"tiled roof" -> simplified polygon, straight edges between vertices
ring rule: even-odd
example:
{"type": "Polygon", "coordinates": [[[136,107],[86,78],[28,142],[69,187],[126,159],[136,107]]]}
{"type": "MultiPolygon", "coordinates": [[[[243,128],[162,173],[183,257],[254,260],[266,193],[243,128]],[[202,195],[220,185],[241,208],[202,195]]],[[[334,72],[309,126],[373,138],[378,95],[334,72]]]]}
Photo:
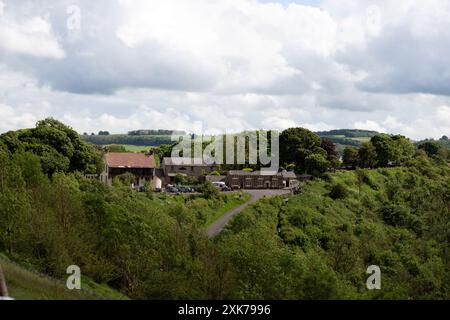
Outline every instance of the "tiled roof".
{"type": "Polygon", "coordinates": [[[106,153],[105,158],[106,163],[109,167],[122,168],[155,168],[156,164],[155,160],[153,156],[148,156],[144,154],[140,153],[106,153]]]}

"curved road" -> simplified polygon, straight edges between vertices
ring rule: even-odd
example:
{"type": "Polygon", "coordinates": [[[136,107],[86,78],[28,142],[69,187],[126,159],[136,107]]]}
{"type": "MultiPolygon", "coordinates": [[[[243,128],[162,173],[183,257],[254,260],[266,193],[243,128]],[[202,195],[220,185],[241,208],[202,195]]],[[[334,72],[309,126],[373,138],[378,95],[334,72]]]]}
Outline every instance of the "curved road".
{"type": "Polygon", "coordinates": [[[254,203],[262,198],[269,197],[278,196],[290,193],[290,190],[243,190],[251,195],[251,199],[245,203],[235,208],[228,212],[223,216],[212,224],[207,230],[208,237],[213,237],[219,234],[223,229],[232,217],[238,214],[244,210],[248,205],[254,203]]]}

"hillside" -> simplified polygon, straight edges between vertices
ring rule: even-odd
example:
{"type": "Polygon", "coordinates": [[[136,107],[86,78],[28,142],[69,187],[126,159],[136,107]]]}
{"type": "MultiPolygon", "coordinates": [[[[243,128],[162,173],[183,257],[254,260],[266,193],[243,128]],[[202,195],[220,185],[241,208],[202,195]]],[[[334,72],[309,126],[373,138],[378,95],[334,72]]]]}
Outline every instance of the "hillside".
{"type": "Polygon", "coordinates": [[[129,145],[146,147],[159,146],[165,144],[169,144],[173,143],[171,140],[171,135],[139,135],[117,134],[110,135],[85,135],[81,136],[83,140],[95,145],[102,145],[100,146],[109,145],[129,145]]]}
{"type": "Polygon", "coordinates": [[[336,151],[342,156],[344,148],[350,146],[357,147],[361,146],[363,142],[367,142],[371,138],[379,133],[375,131],[364,130],[352,129],[337,129],[339,130],[324,131],[316,132],[316,134],[322,138],[330,140],[336,144],[336,151]]]}
{"type": "Polygon", "coordinates": [[[31,271],[11,262],[3,256],[0,255],[0,265],[4,271],[7,285],[10,296],[17,300],[97,300],[101,299],[114,300],[118,300],[128,299],[127,297],[112,289],[105,285],[100,285],[87,278],[82,279],[82,286],[83,290],[68,290],[63,281],[59,280],[31,271]]]}
{"type": "Polygon", "coordinates": [[[409,167],[373,170],[345,171],[327,175],[325,180],[318,179],[304,186],[304,192],[300,195],[282,199],[265,200],[255,204],[233,220],[227,231],[222,234],[219,243],[232,263],[234,272],[243,291],[232,298],[270,299],[450,299],[450,254],[448,246],[450,238],[450,171],[446,165],[436,166],[424,157],[409,167]],[[378,265],[382,272],[382,290],[370,291],[365,288],[366,270],[369,265],[378,265]]]}

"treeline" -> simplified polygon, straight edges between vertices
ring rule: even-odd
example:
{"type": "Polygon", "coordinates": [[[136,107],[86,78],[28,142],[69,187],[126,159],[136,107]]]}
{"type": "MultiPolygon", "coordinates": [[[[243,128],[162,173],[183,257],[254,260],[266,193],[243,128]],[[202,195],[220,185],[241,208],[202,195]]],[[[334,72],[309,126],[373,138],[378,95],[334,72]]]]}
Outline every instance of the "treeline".
{"type": "Polygon", "coordinates": [[[43,173],[51,175],[57,172],[79,172],[85,174],[98,174],[102,172],[103,168],[103,164],[102,155],[81,139],[76,131],[56,120],[50,118],[38,122],[35,128],[8,132],[4,134],[0,135],[0,144],[4,146],[11,154],[27,152],[38,157],[43,173]]]}
{"type": "Polygon", "coordinates": [[[172,144],[171,135],[137,135],[115,134],[111,135],[83,135],[82,139],[92,144],[101,146],[108,145],[126,145],[149,146],[159,146],[165,144],[172,144]]]}
{"type": "Polygon", "coordinates": [[[140,130],[130,131],[129,130],[128,135],[135,136],[150,135],[154,135],[159,136],[164,135],[168,136],[173,135],[185,135],[186,133],[185,131],[173,130],[164,130],[160,129],[158,130],[140,130]]]}
{"type": "MultiPolygon", "coordinates": [[[[363,168],[370,168],[394,166],[401,166],[409,163],[412,159],[416,149],[411,141],[406,137],[399,135],[394,135],[380,134],[371,138],[371,140],[362,144],[360,148],[350,147],[344,148],[343,162],[344,166],[354,168],[358,167],[363,168]]],[[[441,147],[437,142],[428,141],[417,145],[417,151],[424,153],[430,157],[434,157],[447,162],[450,158],[450,149],[441,147]]]]}
{"type": "Polygon", "coordinates": [[[370,138],[374,136],[379,134],[378,132],[374,131],[365,130],[353,129],[337,129],[339,130],[322,131],[316,132],[316,134],[322,137],[338,136],[342,136],[350,138],[358,138],[365,137],[370,138]]]}

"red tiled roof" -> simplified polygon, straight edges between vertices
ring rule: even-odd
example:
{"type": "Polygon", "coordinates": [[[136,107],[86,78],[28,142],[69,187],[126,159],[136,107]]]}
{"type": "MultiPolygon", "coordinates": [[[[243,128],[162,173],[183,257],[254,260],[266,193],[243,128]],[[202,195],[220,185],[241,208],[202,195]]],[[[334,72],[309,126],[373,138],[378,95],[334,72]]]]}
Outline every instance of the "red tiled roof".
{"type": "Polygon", "coordinates": [[[106,153],[105,158],[106,163],[109,167],[135,168],[155,168],[156,164],[155,160],[153,156],[148,156],[144,154],[140,153],[106,153]]]}

